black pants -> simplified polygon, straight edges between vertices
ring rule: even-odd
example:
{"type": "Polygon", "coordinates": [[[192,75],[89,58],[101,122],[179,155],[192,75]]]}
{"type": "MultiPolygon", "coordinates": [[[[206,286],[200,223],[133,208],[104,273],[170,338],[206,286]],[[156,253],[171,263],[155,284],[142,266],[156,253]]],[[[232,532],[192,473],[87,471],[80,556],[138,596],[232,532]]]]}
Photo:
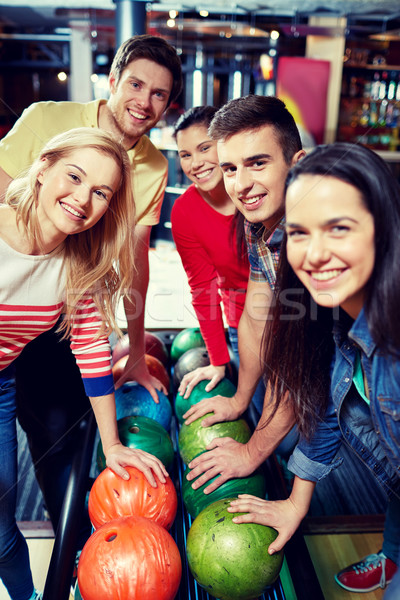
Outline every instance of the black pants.
{"type": "MultiPolygon", "coordinates": [[[[21,426],[26,433],[38,481],[55,531],[58,525],[64,497],[81,423],[91,409],[90,402],[86,395],[79,370],[67,340],[61,340],[61,335],[56,333],[57,325],[51,330],[41,335],[27,345],[16,362],[17,415],[21,426]]],[[[90,534],[90,525],[87,517],[87,525],[90,534]]]]}

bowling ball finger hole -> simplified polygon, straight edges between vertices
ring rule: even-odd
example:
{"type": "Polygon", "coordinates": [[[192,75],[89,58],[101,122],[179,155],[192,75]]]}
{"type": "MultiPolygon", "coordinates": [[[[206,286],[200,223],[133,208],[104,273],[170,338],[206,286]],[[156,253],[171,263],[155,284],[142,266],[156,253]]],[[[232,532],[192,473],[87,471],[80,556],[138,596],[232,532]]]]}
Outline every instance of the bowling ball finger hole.
{"type": "Polygon", "coordinates": [[[112,533],[106,537],[105,540],[106,542],[110,542],[114,541],[117,537],[117,533],[112,533]]]}
{"type": "Polygon", "coordinates": [[[138,426],[134,426],[130,428],[129,427],[129,432],[133,434],[138,434],[140,432],[140,428],[138,426]]]}

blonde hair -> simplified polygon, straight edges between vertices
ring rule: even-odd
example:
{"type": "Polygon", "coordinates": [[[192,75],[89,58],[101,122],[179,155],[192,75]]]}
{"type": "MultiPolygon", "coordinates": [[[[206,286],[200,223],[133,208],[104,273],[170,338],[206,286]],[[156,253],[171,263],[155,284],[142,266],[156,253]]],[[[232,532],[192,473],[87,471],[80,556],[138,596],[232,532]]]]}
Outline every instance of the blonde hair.
{"type": "Polygon", "coordinates": [[[14,180],[9,186],[6,196],[6,203],[16,210],[18,224],[23,226],[29,239],[40,242],[42,236],[37,214],[40,185],[37,179],[45,158],[50,167],[76,150],[83,148],[90,148],[114,159],[120,169],[120,177],[119,186],[112,196],[108,209],[99,221],[90,229],[67,237],[64,243],[64,262],[66,277],[66,318],[62,327],[68,335],[71,329],[71,318],[76,312],[78,303],[87,296],[92,298],[102,318],[102,326],[99,334],[108,333],[113,329],[120,333],[115,317],[117,306],[121,297],[130,286],[135,268],[133,259],[134,255],[133,237],[135,218],[135,209],[131,181],[131,165],[126,151],[110,134],[101,129],[81,127],[60,134],[52,138],[44,147],[25,175],[14,180]]]}

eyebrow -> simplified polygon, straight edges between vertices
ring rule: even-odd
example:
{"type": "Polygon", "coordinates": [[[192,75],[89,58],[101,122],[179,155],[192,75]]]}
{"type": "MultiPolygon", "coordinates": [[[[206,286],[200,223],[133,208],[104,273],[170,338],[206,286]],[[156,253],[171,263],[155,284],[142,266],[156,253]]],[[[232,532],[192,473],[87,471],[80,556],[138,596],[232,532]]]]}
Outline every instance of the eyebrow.
{"type": "MultiPolygon", "coordinates": [[[[261,159],[267,159],[267,160],[271,158],[271,155],[267,153],[262,153],[254,155],[244,158],[242,162],[245,163],[254,162],[261,159]]],[[[231,162],[221,162],[219,167],[224,167],[233,165],[233,163],[231,162]]]]}
{"type": "MultiPolygon", "coordinates": [[[[323,223],[322,225],[325,226],[333,225],[344,220],[348,220],[355,223],[358,223],[358,221],[348,216],[341,216],[343,217],[338,217],[330,219],[323,223]]],[[[288,220],[285,225],[286,229],[288,227],[296,228],[300,227],[304,227],[305,226],[297,223],[288,222],[288,220]]]]}
{"type": "MultiPolygon", "coordinates": [[[[72,163],[70,163],[65,166],[75,167],[73,168],[75,168],[79,171],[85,176],[87,176],[87,174],[84,169],[83,169],[77,165],[72,163]]],[[[107,189],[113,194],[114,192],[114,190],[109,186],[105,184],[101,184],[103,185],[95,186],[97,187],[107,189]]]]}
{"type": "MultiPolygon", "coordinates": [[[[196,145],[196,149],[200,148],[202,146],[207,143],[211,143],[211,140],[209,139],[207,139],[203,141],[196,145]]],[[[190,151],[183,148],[177,151],[180,153],[183,152],[190,152],[190,151]]]]}
{"type": "MultiPolygon", "coordinates": [[[[130,81],[134,81],[143,85],[145,85],[145,82],[136,76],[133,75],[130,77],[130,81]]],[[[158,87],[159,88],[154,88],[153,92],[156,91],[164,93],[169,95],[172,92],[169,90],[164,88],[158,87]]]]}

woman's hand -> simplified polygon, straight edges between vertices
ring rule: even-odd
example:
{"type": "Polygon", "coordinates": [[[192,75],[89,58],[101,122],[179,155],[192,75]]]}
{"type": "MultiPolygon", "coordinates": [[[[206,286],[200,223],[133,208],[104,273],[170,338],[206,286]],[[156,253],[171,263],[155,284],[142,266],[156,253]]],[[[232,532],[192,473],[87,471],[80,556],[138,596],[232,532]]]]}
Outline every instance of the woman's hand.
{"type": "Polygon", "coordinates": [[[279,501],[269,501],[253,496],[245,494],[241,494],[237,499],[233,500],[227,510],[230,512],[242,512],[245,514],[233,517],[233,522],[238,524],[243,523],[255,523],[267,526],[272,527],[278,531],[278,537],[271,544],[268,549],[268,554],[273,554],[281,550],[298,528],[304,516],[300,513],[290,499],[279,501]]]}
{"type": "Polygon", "coordinates": [[[225,365],[215,366],[210,364],[210,365],[203,367],[199,367],[188,373],[182,378],[178,391],[185,399],[189,398],[192,390],[201,380],[210,380],[209,384],[205,387],[205,391],[208,392],[212,390],[225,376],[225,365]]]}
{"type": "Polygon", "coordinates": [[[162,391],[167,396],[168,392],[163,384],[158,379],[151,375],[145,362],[144,356],[141,360],[134,360],[129,356],[123,372],[114,385],[116,390],[125,382],[135,381],[147,389],[151,395],[155,403],[159,404],[159,399],[156,390],[162,391]]]}
{"type": "Polygon", "coordinates": [[[234,523],[257,523],[275,528],[278,532],[278,536],[271,544],[268,549],[270,555],[282,549],[295,532],[308,511],[315,486],[315,482],[295,477],[292,490],[290,497],[286,500],[274,501],[269,501],[245,494],[239,495],[238,499],[233,500],[228,508],[228,512],[242,512],[246,513],[233,518],[234,523]]]}
{"type": "Polygon", "coordinates": [[[158,458],[151,454],[142,450],[129,448],[120,443],[112,446],[106,451],[106,465],[110,468],[118,475],[124,479],[129,479],[129,475],[124,467],[128,466],[132,466],[143,472],[152,487],[157,487],[157,478],[160,482],[165,483],[166,479],[169,475],[164,465],[158,458]]]}
{"type": "Polygon", "coordinates": [[[236,394],[231,397],[227,397],[219,395],[211,398],[206,398],[189,408],[183,415],[186,425],[188,425],[199,418],[204,416],[207,414],[212,413],[201,422],[202,427],[207,427],[213,424],[226,421],[232,421],[238,419],[247,408],[238,399],[236,394]]]}

